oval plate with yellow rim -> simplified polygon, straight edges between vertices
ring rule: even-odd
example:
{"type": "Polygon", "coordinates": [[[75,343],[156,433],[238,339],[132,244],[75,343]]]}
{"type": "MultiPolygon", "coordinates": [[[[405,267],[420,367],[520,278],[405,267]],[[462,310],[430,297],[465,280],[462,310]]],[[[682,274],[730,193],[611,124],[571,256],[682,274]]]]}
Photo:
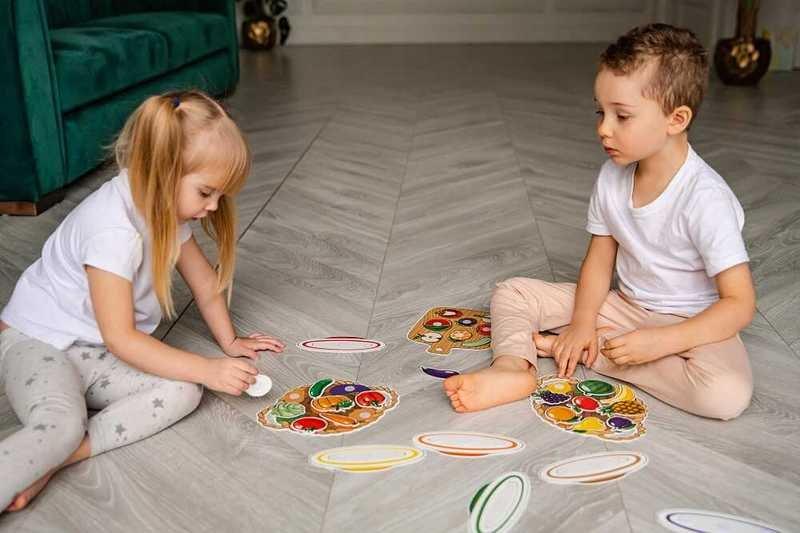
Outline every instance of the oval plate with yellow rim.
{"type": "Polygon", "coordinates": [[[424,458],[424,452],[413,447],[400,445],[358,445],[323,450],[308,457],[311,465],[327,469],[356,473],[365,473],[383,471],[393,468],[413,464],[424,458]]]}

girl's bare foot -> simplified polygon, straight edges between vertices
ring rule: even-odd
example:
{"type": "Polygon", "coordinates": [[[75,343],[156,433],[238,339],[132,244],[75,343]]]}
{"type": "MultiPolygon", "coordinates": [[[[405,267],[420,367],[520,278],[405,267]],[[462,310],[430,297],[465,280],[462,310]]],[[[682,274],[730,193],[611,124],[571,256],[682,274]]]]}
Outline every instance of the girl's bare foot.
{"type": "Polygon", "coordinates": [[[58,467],[53,469],[20,493],[16,495],[13,501],[4,511],[12,512],[22,510],[38,495],[57,471],[65,467],[85,459],[91,455],[91,444],[88,435],[85,435],[82,441],[78,447],[64,463],[58,467]]]}
{"type": "Polygon", "coordinates": [[[12,512],[21,510],[27,506],[45,486],[58,469],[53,469],[26,489],[16,495],[16,496],[12,502],[6,509],[6,511],[12,512]]]}
{"type": "Polygon", "coordinates": [[[499,357],[492,366],[473,373],[459,375],[448,378],[443,383],[444,391],[448,396],[454,410],[458,412],[467,412],[476,411],[526,398],[536,387],[537,383],[535,371],[529,368],[530,364],[524,359],[512,356],[499,357]]]}

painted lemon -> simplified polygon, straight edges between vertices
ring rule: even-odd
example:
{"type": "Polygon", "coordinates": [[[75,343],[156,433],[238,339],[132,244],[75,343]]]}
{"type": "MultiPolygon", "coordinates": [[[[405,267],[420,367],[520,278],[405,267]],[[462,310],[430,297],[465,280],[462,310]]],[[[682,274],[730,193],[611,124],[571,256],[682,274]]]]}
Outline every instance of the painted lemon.
{"type": "Polygon", "coordinates": [[[582,432],[604,432],[606,428],[605,424],[601,418],[595,417],[587,417],[573,427],[573,431],[582,432]]]}
{"type": "Polygon", "coordinates": [[[572,385],[569,381],[563,380],[555,381],[545,384],[544,388],[551,392],[559,394],[566,394],[572,392],[572,385]]]}

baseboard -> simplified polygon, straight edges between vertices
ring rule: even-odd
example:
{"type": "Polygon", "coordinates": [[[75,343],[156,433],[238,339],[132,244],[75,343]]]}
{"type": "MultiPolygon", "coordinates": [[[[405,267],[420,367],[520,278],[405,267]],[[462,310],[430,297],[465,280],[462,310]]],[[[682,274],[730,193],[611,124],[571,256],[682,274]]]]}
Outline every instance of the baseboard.
{"type": "Polygon", "coordinates": [[[19,216],[37,216],[64,199],[65,195],[64,189],[60,189],[46,195],[36,202],[14,201],[0,201],[0,214],[5,214],[19,216]]]}

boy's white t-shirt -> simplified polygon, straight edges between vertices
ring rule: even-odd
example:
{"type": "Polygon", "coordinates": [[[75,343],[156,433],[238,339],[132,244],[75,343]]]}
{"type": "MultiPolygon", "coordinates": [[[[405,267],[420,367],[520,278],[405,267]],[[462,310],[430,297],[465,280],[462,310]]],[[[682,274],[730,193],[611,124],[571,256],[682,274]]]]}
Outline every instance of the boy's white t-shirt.
{"type": "Polygon", "coordinates": [[[621,292],[631,300],[644,308],[655,312],[691,316],[700,312],[720,298],[713,277],[730,267],[749,261],[741,233],[744,223],[744,212],[736,197],[724,180],[689,147],[687,159],[658,198],[645,206],[634,208],[632,203],[633,181],[636,163],[621,167],[609,160],[602,167],[591,198],[586,229],[594,235],[611,235],[618,244],[616,267],[621,292]]]}
{"type": "MultiPolygon", "coordinates": [[[[134,207],[127,173],[124,169],[120,174],[104,184],[80,203],[64,220],[44,244],[41,257],[24,271],[17,283],[10,300],[0,315],[0,320],[25,334],[63,350],[77,341],[99,344],[103,342],[94,314],[84,264],[110,272],[126,279],[132,283],[135,321],[135,327],[148,335],[155,330],[163,315],[152,285],[150,239],[144,219],[134,207]]],[[[178,225],[178,238],[180,245],[191,237],[191,229],[187,223],[178,225]]]]}

